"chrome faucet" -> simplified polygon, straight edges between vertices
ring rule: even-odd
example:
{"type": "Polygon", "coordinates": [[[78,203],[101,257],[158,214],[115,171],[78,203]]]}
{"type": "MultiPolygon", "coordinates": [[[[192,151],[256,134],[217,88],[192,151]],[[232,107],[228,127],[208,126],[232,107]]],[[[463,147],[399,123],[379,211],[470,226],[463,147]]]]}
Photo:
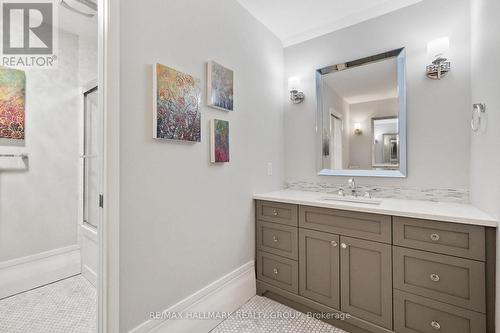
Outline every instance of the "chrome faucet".
{"type": "Polygon", "coordinates": [[[354,178],[350,178],[348,181],[349,187],[350,187],[352,196],[356,197],[358,196],[357,191],[357,186],[355,181],[354,178]]]}

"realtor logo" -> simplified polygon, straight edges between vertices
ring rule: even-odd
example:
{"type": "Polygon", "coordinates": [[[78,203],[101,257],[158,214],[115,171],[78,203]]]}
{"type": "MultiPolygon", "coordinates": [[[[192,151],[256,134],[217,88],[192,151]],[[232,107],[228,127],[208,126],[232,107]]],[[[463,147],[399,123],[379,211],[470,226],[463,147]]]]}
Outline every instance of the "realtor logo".
{"type": "Polygon", "coordinates": [[[57,57],[55,53],[57,44],[56,41],[57,33],[55,21],[57,18],[56,10],[57,6],[52,0],[36,1],[29,2],[14,0],[1,0],[2,17],[2,54],[1,65],[11,67],[21,67],[54,68],[57,57]]]}

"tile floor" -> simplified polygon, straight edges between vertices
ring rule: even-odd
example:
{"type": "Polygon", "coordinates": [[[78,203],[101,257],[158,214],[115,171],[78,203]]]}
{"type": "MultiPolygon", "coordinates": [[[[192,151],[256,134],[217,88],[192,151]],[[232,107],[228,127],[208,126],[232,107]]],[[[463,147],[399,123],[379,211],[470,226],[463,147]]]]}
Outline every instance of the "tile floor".
{"type": "Polygon", "coordinates": [[[245,304],[228,319],[211,331],[213,333],[348,333],[311,317],[264,297],[255,296],[245,304]],[[272,316],[279,316],[281,315],[283,319],[269,318],[272,316]]]}
{"type": "MultiPolygon", "coordinates": [[[[0,300],[0,332],[5,333],[96,333],[96,290],[81,274],[67,279],[0,300]]],[[[215,328],[211,333],[346,333],[346,332],[294,310],[286,306],[264,297],[255,296],[245,304],[229,318],[215,328]]]]}
{"type": "Polygon", "coordinates": [[[97,304],[95,288],[80,274],[79,275],[0,300],[0,332],[5,333],[97,333],[96,324],[97,304]]]}

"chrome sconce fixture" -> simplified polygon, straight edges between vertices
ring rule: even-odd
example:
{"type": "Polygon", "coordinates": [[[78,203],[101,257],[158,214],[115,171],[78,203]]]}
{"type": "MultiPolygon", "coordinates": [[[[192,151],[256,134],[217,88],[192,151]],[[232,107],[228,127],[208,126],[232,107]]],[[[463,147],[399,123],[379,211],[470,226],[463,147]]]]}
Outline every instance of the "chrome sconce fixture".
{"type": "Polygon", "coordinates": [[[448,37],[444,37],[433,40],[427,44],[427,53],[435,58],[426,68],[426,75],[431,79],[435,80],[439,80],[448,73],[451,69],[451,63],[443,56],[445,52],[449,49],[449,41],[448,37]]]}
{"type": "Polygon", "coordinates": [[[302,102],[305,98],[305,96],[303,92],[299,91],[300,81],[300,79],[296,77],[292,77],[288,79],[288,84],[290,91],[290,99],[294,104],[298,104],[302,102]]]}

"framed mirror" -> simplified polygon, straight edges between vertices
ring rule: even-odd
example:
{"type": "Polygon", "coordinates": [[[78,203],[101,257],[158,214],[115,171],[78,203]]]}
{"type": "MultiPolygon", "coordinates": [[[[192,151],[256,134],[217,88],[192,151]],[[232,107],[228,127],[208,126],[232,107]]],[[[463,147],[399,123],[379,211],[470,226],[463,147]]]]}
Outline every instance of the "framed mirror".
{"type": "Polygon", "coordinates": [[[406,88],[405,65],[405,50],[402,48],[368,57],[330,66],[317,70],[316,75],[317,103],[317,123],[318,161],[319,175],[392,177],[406,177],[406,88]]]}

